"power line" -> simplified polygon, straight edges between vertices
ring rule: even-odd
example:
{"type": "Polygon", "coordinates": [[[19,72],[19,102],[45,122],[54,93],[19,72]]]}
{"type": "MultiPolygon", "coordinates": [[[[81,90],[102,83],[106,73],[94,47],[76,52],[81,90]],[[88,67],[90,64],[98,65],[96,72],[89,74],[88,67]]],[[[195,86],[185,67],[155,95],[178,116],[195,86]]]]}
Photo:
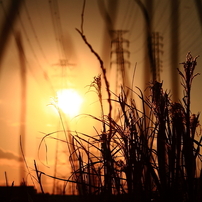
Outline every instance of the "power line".
{"type": "MultiPolygon", "coordinates": [[[[35,59],[38,64],[38,65],[43,73],[44,79],[48,82],[50,87],[53,92],[54,92],[54,90],[51,82],[47,73],[42,67],[34,50],[28,35],[24,25],[19,11],[17,10],[16,9],[17,16],[19,20],[21,27],[27,41],[31,51],[35,59]]],[[[1,6],[5,16],[5,19],[7,19],[7,14],[3,3],[1,0],[1,6]]],[[[12,24],[8,23],[7,24],[10,26],[11,26],[12,34],[15,36],[14,30],[12,24]]],[[[26,62],[30,68],[30,64],[29,66],[28,62],[26,58],[26,62]]],[[[29,68],[31,72],[33,71],[29,68]]],[[[8,19],[8,21],[7,22],[10,20],[8,19]]],[[[36,77],[35,78],[36,80],[36,77]]]]}
{"type": "Polygon", "coordinates": [[[132,1],[128,1],[127,7],[126,7],[125,11],[128,11],[126,12],[125,12],[123,17],[122,20],[121,27],[122,29],[127,28],[128,30],[128,26],[127,26],[130,22],[132,18],[132,16],[131,18],[132,14],[135,14],[133,6],[131,5],[132,1]]]}
{"type": "Polygon", "coordinates": [[[26,0],[23,0],[23,4],[26,12],[27,17],[31,27],[33,33],[36,41],[42,54],[42,55],[47,63],[47,64],[51,65],[50,64],[44,52],[40,43],[36,32],[34,26],[30,15],[26,4],[26,0]]]}
{"type": "Polygon", "coordinates": [[[50,87],[54,93],[54,89],[53,87],[50,79],[47,73],[42,67],[40,64],[39,60],[35,52],[30,40],[24,25],[22,21],[20,13],[18,13],[19,21],[21,26],[26,39],[28,43],[32,53],[34,57],[38,64],[38,65],[40,68],[43,74],[45,80],[49,83],[50,87]]]}
{"type": "Polygon", "coordinates": [[[55,38],[57,43],[59,55],[61,59],[67,59],[66,53],[67,53],[64,41],[64,36],[61,23],[60,14],[57,0],[49,0],[50,9],[52,21],[55,35],[55,38]]]}

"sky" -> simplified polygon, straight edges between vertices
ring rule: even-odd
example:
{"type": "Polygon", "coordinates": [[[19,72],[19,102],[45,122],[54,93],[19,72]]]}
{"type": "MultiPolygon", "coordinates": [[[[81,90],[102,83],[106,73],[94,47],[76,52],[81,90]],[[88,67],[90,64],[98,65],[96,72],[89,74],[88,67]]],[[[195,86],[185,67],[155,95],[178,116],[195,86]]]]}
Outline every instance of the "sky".
{"type": "MultiPolygon", "coordinates": [[[[20,181],[18,157],[21,156],[20,149],[20,128],[25,125],[24,153],[28,167],[33,174],[35,159],[39,169],[53,176],[54,170],[56,147],[56,141],[52,139],[46,139],[48,151],[43,143],[39,150],[39,145],[44,135],[61,129],[60,117],[52,104],[57,91],[64,87],[76,90],[83,98],[80,114],[91,114],[100,117],[99,103],[95,92],[88,89],[95,76],[101,73],[98,61],[83,41],[76,29],[81,30],[81,16],[83,5],[83,0],[50,0],[24,0],[21,5],[20,9],[15,18],[15,22],[10,31],[1,60],[0,83],[0,127],[1,131],[0,140],[0,185],[5,185],[5,171],[10,185],[14,181],[17,186],[20,181]],[[19,53],[15,38],[16,32],[20,34],[22,44],[26,59],[26,112],[24,125],[20,122],[21,110],[21,91],[22,93],[19,53]]],[[[128,74],[130,82],[135,68],[134,86],[139,86],[143,91],[149,82],[149,77],[147,45],[146,34],[148,30],[148,25],[140,5],[134,0],[86,0],[83,25],[84,34],[91,45],[104,61],[111,87],[114,88],[116,71],[114,67],[109,68],[115,57],[113,53],[110,59],[111,47],[111,41],[115,36],[109,34],[109,30],[128,30],[122,37],[130,42],[129,48],[124,47],[130,52],[128,74]]],[[[178,6],[167,0],[142,1],[148,12],[150,21],[150,29],[154,32],[159,34],[159,55],[161,63],[160,78],[163,82],[163,86],[175,96],[180,88],[180,81],[175,70],[183,67],[179,63],[184,62],[187,52],[191,50],[192,56],[202,55],[202,25],[201,16],[198,12],[199,5],[193,0],[177,0],[178,6]]],[[[67,128],[89,134],[94,134],[94,126],[99,129],[100,124],[85,116],[73,119],[65,115],[63,116],[67,128]]],[[[192,91],[192,110],[194,114],[200,112],[202,99],[201,92],[202,79],[199,75],[194,81],[192,91]]],[[[0,5],[0,30],[2,34],[3,24],[8,15],[10,0],[1,0],[0,5]]],[[[46,191],[50,191],[54,180],[48,178],[43,180],[46,191]]],[[[201,73],[202,58],[199,56],[196,71],[201,73]]],[[[26,175],[27,182],[32,185],[30,177],[26,175]]],[[[59,155],[63,155],[61,147],[59,155]]],[[[183,94],[179,93],[179,99],[183,94]]]]}

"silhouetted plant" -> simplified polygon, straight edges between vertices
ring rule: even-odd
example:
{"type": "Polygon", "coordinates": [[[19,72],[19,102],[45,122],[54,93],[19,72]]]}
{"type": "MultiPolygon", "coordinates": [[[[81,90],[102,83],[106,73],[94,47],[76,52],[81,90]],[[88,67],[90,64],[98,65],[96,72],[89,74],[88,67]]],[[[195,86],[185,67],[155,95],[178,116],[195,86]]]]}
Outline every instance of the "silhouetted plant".
{"type": "MultiPolygon", "coordinates": [[[[78,183],[79,193],[86,195],[99,195],[107,197],[114,195],[126,195],[125,200],[140,201],[148,201],[153,198],[157,201],[169,201],[173,200],[184,201],[199,201],[201,198],[198,185],[201,178],[197,178],[196,174],[197,170],[197,159],[201,160],[200,149],[202,139],[196,130],[199,125],[199,115],[191,114],[190,107],[190,96],[191,82],[196,75],[193,74],[196,64],[196,58],[193,58],[189,52],[183,65],[184,67],[184,74],[179,70],[182,80],[182,85],[184,89],[184,96],[181,102],[176,103],[172,102],[170,95],[162,90],[162,83],[156,82],[150,85],[151,95],[146,98],[140,90],[138,95],[142,103],[142,111],[137,108],[134,99],[126,97],[124,91],[113,101],[119,103],[120,107],[120,119],[117,121],[107,115],[103,115],[102,118],[92,117],[104,125],[103,132],[94,136],[83,134],[77,132],[72,138],[74,143],[74,148],[79,166],[77,170],[72,174],[76,176],[76,183],[78,183]],[[145,115],[147,107],[149,114],[145,115]]],[[[97,85],[92,85],[98,91],[97,85]]],[[[133,93],[137,94],[134,90],[133,93]]]]}
{"type": "MultiPolygon", "coordinates": [[[[72,169],[72,175],[67,179],[60,179],[69,183],[75,183],[77,186],[78,194],[93,198],[94,194],[100,197],[96,200],[105,201],[152,201],[180,201],[184,202],[193,201],[201,201],[202,197],[200,191],[202,187],[202,173],[199,177],[196,173],[201,173],[201,156],[200,151],[202,139],[199,122],[199,114],[192,114],[190,109],[191,99],[191,87],[194,77],[199,74],[194,74],[197,57],[193,58],[190,52],[187,54],[185,62],[183,63],[183,71],[178,69],[181,78],[184,96],[180,102],[172,102],[172,98],[169,93],[163,90],[162,83],[155,81],[149,86],[150,94],[147,98],[140,89],[136,87],[137,91],[127,88],[132,92],[126,95],[124,91],[127,87],[123,87],[120,95],[115,95],[117,99],[112,99],[110,88],[103,61],[90,44],[84,34],[83,27],[83,18],[85,3],[84,4],[82,14],[81,31],[77,29],[84,42],[98,60],[102,72],[101,76],[95,78],[90,87],[95,88],[101,105],[101,118],[90,115],[87,115],[101,123],[102,129],[100,133],[96,131],[94,135],[85,134],[80,132],[76,132],[64,131],[69,154],[69,159],[72,169]],[[102,89],[106,89],[109,108],[105,112],[103,106],[102,89]],[[113,103],[119,104],[119,119],[112,118],[112,109],[113,103]],[[141,109],[137,108],[136,100],[131,96],[136,95],[141,103],[141,109]],[[103,88],[101,77],[103,76],[104,86],[103,88]],[[199,168],[196,162],[200,163],[199,168]]],[[[39,182],[42,175],[48,175],[36,169],[39,182]]],[[[47,134],[42,141],[47,137],[51,137],[51,134],[47,134]]]]}

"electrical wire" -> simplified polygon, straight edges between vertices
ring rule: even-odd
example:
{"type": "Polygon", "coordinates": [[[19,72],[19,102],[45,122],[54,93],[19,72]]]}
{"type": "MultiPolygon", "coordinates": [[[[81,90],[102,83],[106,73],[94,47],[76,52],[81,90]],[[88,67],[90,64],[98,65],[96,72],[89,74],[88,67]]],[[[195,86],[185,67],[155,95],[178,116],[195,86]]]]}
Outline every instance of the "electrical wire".
{"type": "Polygon", "coordinates": [[[59,56],[62,60],[64,60],[68,61],[66,53],[67,53],[64,41],[64,36],[62,27],[61,22],[59,9],[57,0],[49,0],[50,10],[51,15],[52,19],[53,27],[58,48],[59,56]]]}
{"type": "Polygon", "coordinates": [[[39,38],[38,37],[32,21],[31,17],[29,13],[29,11],[27,7],[26,0],[23,0],[23,5],[25,9],[26,14],[30,25],[36,41],[39,48],[43,57],[48,65],[50,65],[50,63],[47,58],[45,54],[39,41],[39,38]]]}

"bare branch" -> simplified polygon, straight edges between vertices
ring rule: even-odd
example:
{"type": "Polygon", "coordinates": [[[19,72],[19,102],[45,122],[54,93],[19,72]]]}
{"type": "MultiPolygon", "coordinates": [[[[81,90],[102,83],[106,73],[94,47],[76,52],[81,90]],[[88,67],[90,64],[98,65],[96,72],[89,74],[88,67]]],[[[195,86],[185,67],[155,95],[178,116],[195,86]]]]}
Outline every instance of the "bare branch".
{"type": "Polygon", "coordinates": [[[106,87],[106,88],[108,95],[109,111],[109,118],[111,118],[112,105],[111,102],[111,96],[109,83],[107,79],[106,72],[106,70],[104,66],[104,63],[98,54],[93,48],[91,45],[87,40],[85,36],[82,31],[81,31],[78,29],[76,29],[82,38],[85,43],[89,48],[91,52],[95,55],[98,60],[100,64],[100,67],[102,71],[106,87]]]}
{"type": "Polygon", "coordinates": [[[84,18],[84,14],[85,8],[86,0],[83,1],[83,6],[81,16],[81,32],[83,35],[83,30],[84,18]]]}

